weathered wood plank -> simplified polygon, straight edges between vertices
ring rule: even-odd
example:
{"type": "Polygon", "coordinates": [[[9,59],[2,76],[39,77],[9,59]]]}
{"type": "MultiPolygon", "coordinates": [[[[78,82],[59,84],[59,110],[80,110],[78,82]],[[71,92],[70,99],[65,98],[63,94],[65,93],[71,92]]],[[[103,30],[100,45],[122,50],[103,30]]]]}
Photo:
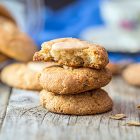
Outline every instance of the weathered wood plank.
{"type": "Polygon", "coordinates": [[[9,98],[10,94],[10,88],[0,83],[0,130],[6,113],[6,110],[9,98]]]}
{"type": "Polygon", "coordinates": [[[42,139],[55,139],[53,140],[62,139],[92,139],[106,139],[110,140],[114,139],[115,140],[119,139],[126,140],[137,140],[140,135],[139,131],[140,127],[132,127],[124,125],[127,121],[133,120],[140,121],[140,111],[136,107],[140,102],[140,88],[132,87],[126,84],[120,77],[115,77],[112,81],[105,89],[106,89],[113,99],[114,103],[113,111],[103,114],[99,115],[81,116],[76,116],[62,115],[51,113],[46,110],[39,105],[38,93],[36,92],[13,89],[10,98],[5,119],[2,128],[2,134],[1,138],[3,139],[7,138],[16,140],[21,139],[35,139],[33,140],[42,139]],[[123,120],[113,120],[108,117],[112,114],[116,114],[119,113],[123,113],[127,115],[127,118],[123,120]]]}

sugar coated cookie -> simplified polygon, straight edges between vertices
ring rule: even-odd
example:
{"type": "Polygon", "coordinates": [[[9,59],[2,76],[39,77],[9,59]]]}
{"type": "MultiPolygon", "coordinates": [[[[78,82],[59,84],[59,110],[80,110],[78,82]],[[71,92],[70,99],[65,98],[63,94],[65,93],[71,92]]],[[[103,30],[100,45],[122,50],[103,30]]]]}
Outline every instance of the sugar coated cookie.
{"type": "Polygon", "coordinates": [[[63,114],[80,115],[86,115],[102,113],[106,112],[112,109],[113,103],[111,99],[105,91],[101,89],[96,89],[98,90],[94,90],[86,92],[76,95],[62,95],[54,94],[50,92],[46,91],[45,90],[41,91],[40,96],[40,101],[42,106],[52,112],[63,114]]]}
{"type": "Polygon", "coordinates": [[[99,88],[104,86],[108,84],[110,81],[112,76],[111,73],[107,68],[99,70],[87,68],[78,68],[62,67],[56,66],[54,67],[46,68],[41,72],[40,77],[40,83],[42,87],[48,91],[59,94],[75,94],[86,91],[99,88]]]}

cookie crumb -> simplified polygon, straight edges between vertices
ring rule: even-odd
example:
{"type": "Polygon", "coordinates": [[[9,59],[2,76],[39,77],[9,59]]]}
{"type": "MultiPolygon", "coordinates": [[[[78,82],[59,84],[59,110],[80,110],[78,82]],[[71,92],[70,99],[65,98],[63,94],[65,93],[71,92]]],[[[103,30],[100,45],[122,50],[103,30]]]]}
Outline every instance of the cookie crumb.
{"type": "Polygon", "coordinates": [[[112,119],[119,120],[120,120],[127,117],[126,116],[125,114],[116,114],[109,117],[112,119]]]}
{"type": "Polygon", "coordinates": [[[67,70],[67,69],[71,70],[75,69],[72,67],[68,67],[70,66],[63,65],[63,68],[67,70]]]}
{"type": "Polygon", "coordinates": [[[134,121],[129,122],[125,123],[129,126],[140,126],[140,122],[134,121]]]}

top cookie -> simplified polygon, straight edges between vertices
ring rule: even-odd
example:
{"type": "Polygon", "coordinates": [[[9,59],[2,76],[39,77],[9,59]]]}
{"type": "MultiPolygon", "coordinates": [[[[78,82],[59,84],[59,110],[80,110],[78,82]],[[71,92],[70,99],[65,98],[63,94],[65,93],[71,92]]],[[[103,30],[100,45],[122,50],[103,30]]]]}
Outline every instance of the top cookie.
{"type": "Polygon", "coordinates": [[[35,53],[34,58],[33,56],[34,61],[48,61],[52,60],[59,63],[59,64],[68,66],[73,67],[86,67],[100,69],[105,67],[108,63],[108,56],[107,52],[104,48],[99,45],[89,43],[85,41],[80,40],[75,38],[61,38],[59,39],[51,40],[51,41],[43,43],[42,45],[42,49],[40,51],[35,53]]]}

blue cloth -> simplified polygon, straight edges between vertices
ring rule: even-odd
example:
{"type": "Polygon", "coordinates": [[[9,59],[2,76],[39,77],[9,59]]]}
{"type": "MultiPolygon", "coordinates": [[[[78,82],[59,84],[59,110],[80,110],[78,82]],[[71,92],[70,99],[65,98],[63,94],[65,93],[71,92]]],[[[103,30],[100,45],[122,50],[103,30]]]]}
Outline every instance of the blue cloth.
{"type": "Polygon", "coordinates": [[[115,62],[129,61],[130,62],[140,62],[140,53],[132,53],[134,54],[130,53],[120,53],[114,52],[116,53],[111,52],[107,53],[109,54],[109,57],[110,61],[115,62]]]}
{"type": "MultiPolygon", "coordinates": [[[[74,37],[79,38],[80,32],[86,28],[90,26],[94,26],[103,25],[103,22],[100,15],[99,8],[99,7],[101,0],[77,0],[77,1],[69,5],[64,8],[57,11],[54,11],[48,8],[42,9],[42,14],[44,18],[44,20],[43,22],[45,23],[43,29],[37,34],[36,35],[32,34],[32,36],[36,41],[38,45],[39,46],[40,46],[42,42],[53,39],[57,38],[66,37],[74,37]]],[[[133,54],[115,53],[111,53],[110,51],[109,56],[110,60],[114,62],[118,61],[125,60],[136,62],[139,62],[140,60],[140,54],[133,54]]]]}
{"type": "Polygon", "coordinates": [[[42,10],[42,13],[44,16],[45,25],[42,31],[36,35],[32,35],[35,39],[39,45],[43,42],[49,40],[56,38],[65,37],[76,37],[78,38],[81,31],[87,27],[89,26],[98,25],[102,24],[102,21],[100,17],[99,8],[99,0],[77,0],[77,1],[71,4],[60,10],[56,11],[54,11],[48,8],[42,10]]]}

